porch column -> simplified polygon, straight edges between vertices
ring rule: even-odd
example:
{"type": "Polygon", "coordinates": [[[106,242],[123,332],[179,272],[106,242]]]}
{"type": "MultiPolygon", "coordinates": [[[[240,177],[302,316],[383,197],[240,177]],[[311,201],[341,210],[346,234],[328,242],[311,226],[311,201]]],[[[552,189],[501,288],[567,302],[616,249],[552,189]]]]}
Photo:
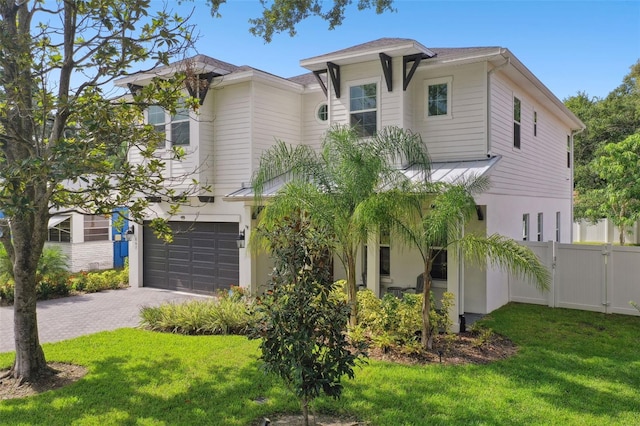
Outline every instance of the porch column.
{"type": "Polygon", "coordinates": [[[461,260],[460,251],[452,248],[447,252],[447,292],[454,294],[454,305],[449,309],[449,314],[452,324],[451,331],[457,334],[460,330],[459,315],[461,307],[461,286],[463,285],[461,273],[463,264],[461,260]]]}
{"type": "Polygon", "coordinates": [[[380,297],[381,293],[380,288],[380,279],[379,272],[380,268],[379,243],[379,232],[370,232],[368,238],[366,254],[367,260],[366,281],[367,289],[373,291],[376,297],[380,297]]]}
{"type": "Polygon", "coordinates": [[[257,289],[255,272],[256,268],[256,264],[255,256],[251,255],[250,241],[253,228],[252,225],[252,211],[253,207],[250,205],[244,205],[244,212],[239,221],[239,231],[241,234],[244,230],[245,238],[245,247],[238,249],[239,253],[239,280],[238,285],[249,290],[253,295],[257,289]]]}
{"type": "Polygon", "coordinates": [[[138,224],[133,224],[135,231],[134,235],[128,243],[129,276],[129,283],[130,287],[143,287],[143,226],[138,224]]]}

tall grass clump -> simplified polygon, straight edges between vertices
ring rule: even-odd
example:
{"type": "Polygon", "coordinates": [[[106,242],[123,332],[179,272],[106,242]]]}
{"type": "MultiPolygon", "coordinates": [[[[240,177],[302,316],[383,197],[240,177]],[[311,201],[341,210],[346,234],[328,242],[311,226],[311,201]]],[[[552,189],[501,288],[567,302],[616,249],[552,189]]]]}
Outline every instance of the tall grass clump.
{"type": "Polygon", "coordinates": [[[251,309],[252,302],[245,298],[237,298],[225,296],[206,300],[194,300],[178,303],[166,303],[153,307],[145,307],[141,309],[141,327],[149,330],[191,335],[211,335],[228,334],[245,335],[255,322],[251,309]]]}

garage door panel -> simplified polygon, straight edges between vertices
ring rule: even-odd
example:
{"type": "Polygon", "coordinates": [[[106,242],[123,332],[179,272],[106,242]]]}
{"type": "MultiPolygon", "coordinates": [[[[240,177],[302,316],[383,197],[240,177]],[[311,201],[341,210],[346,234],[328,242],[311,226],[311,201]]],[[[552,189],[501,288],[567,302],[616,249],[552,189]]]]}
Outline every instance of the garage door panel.
{"type": "Polygon", "coordinates": [[[174,233],[174,242],[168,243],[158,240],[148,226],[143,227],[144,236],[143,263],[144,285],[156,287],[206,293],[213,293],[220,289],[225,289],[238,284],[239,276],[239,253],[235,242],[239,229],[237,223],[218,223],[202,222],[196,223],[168,222],[174,233]]]}

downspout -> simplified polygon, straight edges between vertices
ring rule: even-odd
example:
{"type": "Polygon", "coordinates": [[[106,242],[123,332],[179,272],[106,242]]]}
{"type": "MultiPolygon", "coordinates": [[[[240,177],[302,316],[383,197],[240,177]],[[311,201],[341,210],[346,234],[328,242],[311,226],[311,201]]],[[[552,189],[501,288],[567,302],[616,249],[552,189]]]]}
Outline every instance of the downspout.
{"type": "MultiPolygon", "coordinates": [[[[506,57],[505,62],[498,66],[488,71],[487,76],[487,128],[486,132],[487,144],[487,158],[492,158],[491,145],[491,112],[492,108],[491,101],[491,75],[495,72],[505,67],[510,64],[510,57],[506,57]]],[[[506,51],[504,48],[500,48],[499,54],[503,56],[506,51]]]]}
{"type": "Polygon", "coordinates": [[[570,146],[570,159],[571,163],[570,172],[570,198],[571,202],[570,209],[570,243],[573,243],[574,239],[574,233],[573,229],[574,219],[574,139],[575,135],[582,133],[585,129],[584,127],[579,129],[571,129],[570,146]]]}

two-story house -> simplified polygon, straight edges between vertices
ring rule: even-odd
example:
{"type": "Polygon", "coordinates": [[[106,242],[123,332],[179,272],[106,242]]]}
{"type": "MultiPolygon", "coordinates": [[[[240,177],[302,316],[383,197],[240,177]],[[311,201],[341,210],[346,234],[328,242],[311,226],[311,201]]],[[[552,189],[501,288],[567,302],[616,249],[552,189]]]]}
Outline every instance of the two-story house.
{"type": "MultiPolygon", "coordinates": [[[[248,238],[255,223],[256,208],[249,182],[262,152],[278,138],[292,144],[320,145],[323,133],[333,124],[358,125],[364,137],[386,126],[398,126],[422,134],[433,160],[433,179],[452,180],[469,173],[491,175],[492,188],[477,198],[480,207],[476,220],[469,224],[469,230],[488,235],[497,233],[521,240],[551,240],[571,242],[572,206],[572,136],[585,126],[507,49],[499,47],[459,48],[428,48],[411,39],[384,38],[299,62],[310,73],[286,79],[246,66],[239,67],[203,56],[192,58],[191,66],[199,76],[203,90],[186,89],[201,98],[202,105],[198,113],[186,112],[171,116],[157,108],[150,108],[147,120],[167,133],[167,146],[180,143],[188,153],[186,162],[174,162],[165,151],[170,183],[177,186],[192,169],[197,180],[211,186],[211,191],[189,199],[189,205],[169,223],[178,232],[173,245],[162,244],[145,226],[130,245],[131,284],[207,292],[237,284],[259,291],[269,279],[270,263],[266,256],[252,255],[246,247],[237,249],[237,239],[248,238]]],[[[486,313],[508,302],[508,275],[494,269],[480,270],[444,256],[438,260],[434,273],[436,293],[447,289],[455,294],[459,312],[486,313]]],[[[359,268],[367,277],[366,286],[379,293],[390,287],[414,287],[423,266],[417,253],[386,239],[363,248],[359,268]]],[[[144,85],[155,73],[120,80],[120,84],[144,85]]],[[[150,216],[167,214],[163,202],[153,204],[150,216]]],[[[158,70],[158,74],[175,72],[179,64],[158,70]]]]}

